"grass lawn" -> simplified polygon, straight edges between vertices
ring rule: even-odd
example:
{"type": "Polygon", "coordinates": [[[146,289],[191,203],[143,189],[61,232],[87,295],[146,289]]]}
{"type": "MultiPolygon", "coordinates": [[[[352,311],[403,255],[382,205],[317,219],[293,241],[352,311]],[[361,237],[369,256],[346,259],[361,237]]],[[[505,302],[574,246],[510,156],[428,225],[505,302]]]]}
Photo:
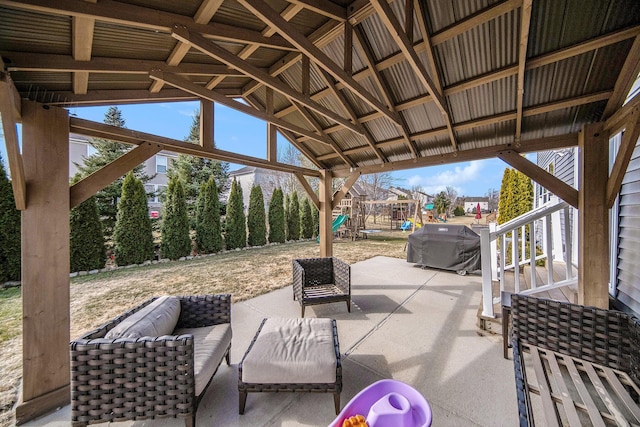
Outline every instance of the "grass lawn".
{"type": "MultiPolygon", "coordinates": [[[[319,257],[319,246],[315,241],[291,243],[231,252],[179,262],[173,262],[118,270],[70,279],[71,339],[91,330],[152,296],[167,294],[172,295],[186,295],[232,293],[234,302],[242,301],[290,285],[292,281],[292,258],[319,257]]],[[[11,408],[16,403],[22,371],[21,338],[22,315],[20,287],[0,290],[0,358],[3,362],[0,366],[0,425],[10,425],[12,421],[11,408]]],[[[385,231],[380,233],[372,234],[365,240],[336,240],[333,247],[334,255],[350,264],[380,255],[402,258],[406,257],[404,250],[408,234],[397,231],[385,231]]]]}

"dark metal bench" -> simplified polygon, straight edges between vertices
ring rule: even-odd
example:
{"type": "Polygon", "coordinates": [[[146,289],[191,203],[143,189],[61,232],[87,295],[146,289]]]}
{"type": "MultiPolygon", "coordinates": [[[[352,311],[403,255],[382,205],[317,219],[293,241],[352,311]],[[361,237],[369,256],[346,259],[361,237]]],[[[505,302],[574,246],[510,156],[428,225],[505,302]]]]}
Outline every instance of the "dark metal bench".
{"type": "Polygon", "coordinates": [[[350,265],[334,257],[321,258],[293,259],[293,298],[301,304],[301,316],[304,317],[305,306],[345,301],[347,305],[348,311],[350,312],[351,295],[350,276],[350,265]]]}
{"type": "Polygon", "coordinates": [[[622,312],[602,309],[514,294],[511,299],[512,340],[520,426],[534,426],[537,421],[549,425],[631,425],[640,423],[640,407],[637,402],[640,391],[640,325],[637,320],[622,312]]]}

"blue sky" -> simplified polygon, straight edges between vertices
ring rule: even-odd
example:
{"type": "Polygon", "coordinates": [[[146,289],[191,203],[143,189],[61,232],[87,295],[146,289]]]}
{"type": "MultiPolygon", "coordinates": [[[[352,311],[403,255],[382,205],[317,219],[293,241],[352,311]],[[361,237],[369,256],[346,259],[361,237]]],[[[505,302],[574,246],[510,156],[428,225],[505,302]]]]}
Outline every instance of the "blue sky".
{"type": "MultiPolygon", "coordinates": [[[[428,194],[434,194],[450,186],[454,187],[459,195],[474,196],[482,196],[491,188],[499,190],[502,177],[506,164],[497,158],[438,166],[397,171],[392,173],[396,181],[394,185],[409,188],[419,184],[428,194]]],[[[119,106],[125,120],[127,128],[181,140],[188,134],[194,113],[199,107],[199,102],[183,102],[179,103],[158,103],[142,105],[123,105],[119,106]]],[[[215,108],[215,140],[217,148],[266,159],[266,123],[262,121],[217,104],[215,108]]],[[[108,107],[76,107],[69,110],[70,114],[85,119],[101,122],[108,107]]],[[[6,161],[5,143],[0,143],[1,156],[6,161]]],[[[288,144],[285,139],[280,137],[279,144],[288,144]]],[[[241,165],[234,165],[231,169],[237,169],[241,165]]]]}

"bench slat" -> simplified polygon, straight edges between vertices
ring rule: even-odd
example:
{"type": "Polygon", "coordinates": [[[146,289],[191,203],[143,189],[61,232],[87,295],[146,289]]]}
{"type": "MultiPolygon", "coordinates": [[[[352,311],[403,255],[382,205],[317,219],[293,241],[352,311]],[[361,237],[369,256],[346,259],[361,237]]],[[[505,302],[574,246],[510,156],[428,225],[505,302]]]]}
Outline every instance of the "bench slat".
{"type": "MultiPolygon", "coordinates": [[[[619,398],[625,405],[628,410],[632,413],[636,420],[636,421],[640,423],[640,407],[632,400],[627,391],[620,381],[615,371],[606,367],[602,367],[603,370],[609,383],[619,398]]],[[[632,382],[630,385],[635,389],[638,394],[640,394],[640,391],[632,382]]]]}
{"type": "Polygon", "coordinates": [[[584,363],[584,367],[596,391],[611,414],[614,418],[618,426],[629,426],[629,424],[624,417],[624,416],[611,397],[591,363],[584,363]]]}
{"type": "Polygon", "coordinates": [[[570,427],[571,426],[581,427],[582,425],[573,400],[570,394],[565,381],[571,381],[571,378],[566,378],[563,374],[556,358],[557,356],[554,352],[546,351],[545,355],[548,361],[552,375],[555,380],[561,396],[562,402],[562,406],[569,422],[570,427]]]}
{"type": "Polygon", "coordinates": [[[574,359],[565,355],[561,355],[564,363],[585,406],[590,419],[595,427],[604,427],[605,425],[600,413],[584,383],[580,374],[574,362],[574,359]]]}
{"type": "Polygon", "coordinates": [[[536,346],[531,346],[530,349],[534,371],[535,373],[539,388],[546,419],[549,426],[559,426],[557,416],[557,408],[551,397],[551,390],[546,378],[546,377],[540,356],[539,350],[536,346]]]}

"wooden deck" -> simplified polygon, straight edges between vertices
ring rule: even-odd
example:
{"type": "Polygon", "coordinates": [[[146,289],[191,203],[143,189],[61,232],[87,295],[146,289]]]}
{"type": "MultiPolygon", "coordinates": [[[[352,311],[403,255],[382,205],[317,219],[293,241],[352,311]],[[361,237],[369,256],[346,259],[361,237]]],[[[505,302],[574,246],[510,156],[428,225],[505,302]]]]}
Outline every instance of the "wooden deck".
{"type": "MultiPolygon", "coordinates": [[[[536,293],[531,296],[565,302],[578,303],[577,285],[572,285],[536,293]]],[[[500,303],[494,303],[494,312],[497,318],[487,318],[482,316],[482,303],[478,311],[478,326],[481,331],[497,334],[502,334],[502,308],[500,303]]],[[[532,285],[531,276],[531,268],[529,264],[521,268],[519,277],[520,291],[531,289],[532,285]]],[[[559,262],[555,261],[553,265],[553,277],[554,283],[566,279],[566,268],[564,262],[559,262]]],[[[536,266],[536,287],[540,287],[546,285],[548,281],[548,267],[536,266]]],[[[513,271],[507,271],[505,274],[505,280],[504,291],[515,292],[515,275],[513,271]]],[[[497,281],[493,281],[493,296],[500,296],[500,283],[497,281]]],[[[574,277],[577,275],[577,269],[574,267],[572,272],[574,277]]]]}

